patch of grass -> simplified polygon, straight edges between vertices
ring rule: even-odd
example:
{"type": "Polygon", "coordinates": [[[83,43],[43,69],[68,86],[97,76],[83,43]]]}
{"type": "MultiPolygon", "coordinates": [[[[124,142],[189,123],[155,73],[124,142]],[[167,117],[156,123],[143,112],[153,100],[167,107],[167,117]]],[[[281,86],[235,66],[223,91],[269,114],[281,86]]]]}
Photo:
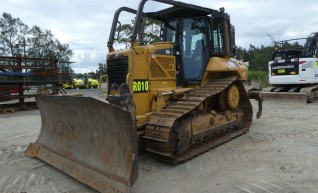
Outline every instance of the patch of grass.
{"type": "Polygon", "coordinates": [[[249,70],[248,77],[249,80],[253,80],[251,79],[262,81],[263,85],[263,88],[270,86],[269,82],[268,81],[268,72],[262,71],[249,70]]]}

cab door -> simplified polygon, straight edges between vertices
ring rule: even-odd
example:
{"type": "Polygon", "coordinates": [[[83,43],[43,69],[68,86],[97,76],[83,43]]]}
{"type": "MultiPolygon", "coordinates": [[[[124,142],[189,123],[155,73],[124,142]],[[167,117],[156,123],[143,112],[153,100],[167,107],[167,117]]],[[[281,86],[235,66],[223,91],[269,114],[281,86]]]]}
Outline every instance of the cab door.
{"type": "Polygon", "coordinates": [[[182,67],[183,77],[183,81],[189,84],[197,84],[202,78],[202,76],[208,62],[210,54],[208,47],[207,32],[208,31],[205,17],[199,18],[185,18],[181,19],[181,35],[180,39],[182,67]]]}

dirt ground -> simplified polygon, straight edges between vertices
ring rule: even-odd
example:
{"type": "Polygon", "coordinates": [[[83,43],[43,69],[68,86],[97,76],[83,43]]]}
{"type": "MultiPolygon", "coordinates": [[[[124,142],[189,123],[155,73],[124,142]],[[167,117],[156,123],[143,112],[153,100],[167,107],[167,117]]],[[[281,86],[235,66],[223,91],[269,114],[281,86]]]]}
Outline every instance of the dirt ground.
{"type": "MultiPolygon", "coordinates": [[[[317,117],[318,109],[318,102],[306,105],[284,105],[265,102],[262,118],[258,120],[254,119],[249,132],[233,140],[182,164],[172,165],[153,158],[148,153],[142,153],[139,157],[139,176],[132,189],[132,193],[318,193],[318,121],[317,117]]],[[[41,125],[40,115],[38,110],[16,112],[11,114],[0,114],[0,193],[7,193],[58,193],[91,193],[95,191],[45,163],[37,159],[30,158],[25,155],[24,151],[29,143],[37,139],[41,125]]],[[[102,100],[106,97],[93,88],[89,90],[75,90],[102,100]]],[[[257,103],[253,101],[254,113],[256,112],[257,103]]]]}

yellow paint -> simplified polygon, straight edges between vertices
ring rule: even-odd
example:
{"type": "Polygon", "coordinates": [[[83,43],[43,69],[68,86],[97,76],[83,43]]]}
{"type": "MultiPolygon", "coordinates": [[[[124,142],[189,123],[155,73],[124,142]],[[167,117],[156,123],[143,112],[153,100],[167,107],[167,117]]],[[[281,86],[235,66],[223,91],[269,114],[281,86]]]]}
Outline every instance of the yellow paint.
{"type": "Polygon", "coordinates": [[[279,68],[278,73],[281,74],[285,73],[285,69],[280,69],[279,68]]]}
{"type": "Polygon", "coordinates": [[[148,92],[149,90],[149,81],[147,80],[134,80],[133,83],[133,91],[134,93],[141,92],[148,92]]]}
{"type": "Polygon", "coordinates": [[[206,81],[207,82],[213,78],[225,76],[236,76],[240,79],[243,80],[247,80],[248,76],[248,71],[247,67],[243,64],[244,63],[233,58],[230,59],[233,63],[237,64],[237,66],[230,66],[226,63],[230,60],[227,58],[219,57],[211,57],[209,60],[206,70],[202,80],[203,85],[206,81]]]}
{"type": "MultiPolygon", "coordinates": [[[[133,101],[137,107],[136,109],[137,121],[139,128],[148,121],[147,118],[150,114],[166,106],[167,101],[171,98],[172,94],[162,95],[162,93],[171,93],[177,89],[176,80],[176,59],[174,55],[166,54],[158,54],[156,50],[167,50],[167,54],[173,47],[173,43],[158,43],[153,45],[141,46],[134,45],[130,49],[115,51],[111,52],[107,55],[108,59],[115,57],[121,57],[128,56],[128,72],[129,76],[125,77],[130,81],[125,81],[128,85],[130,90],[133,94],[133,101]]],[[[247,80],[248,69],[242,62],[232,58],[230,59],[226,57],[211,57],[209,61],[202,79],[202,84],[218,77],[229,76],[235,76],[242,80],[247,80]]],[[[200,85],[186,86],[189,87],[196,87],[200,85]]]]}

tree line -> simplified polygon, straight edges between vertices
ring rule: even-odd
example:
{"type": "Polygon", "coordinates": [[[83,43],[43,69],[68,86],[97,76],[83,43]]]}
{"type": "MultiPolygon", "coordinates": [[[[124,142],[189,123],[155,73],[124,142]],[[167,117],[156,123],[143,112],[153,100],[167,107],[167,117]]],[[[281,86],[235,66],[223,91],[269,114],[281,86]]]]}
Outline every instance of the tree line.
{"type": "Polygon", "coordinates": [[[262,45],[259,47],[253,46],[255,45],[250,45],[248,49],[243,48],[241,47],[237,47],[235,53],[234,57],[239,60],[246,62],[249,62],[249,70],[256,71],[262,71],[267,72],[268,70],[268,62],[272,59],[272,55],[276,48],[277,49],[281,49],[282,47],[285,49],[297,49],[302,50],[303,46],[299,44],[299,42],[295,41],[297,42],[289,43],[288,41],[278,42],[274,40],[273,40],[271,45],[267,46],[262,45]]]}
{"type": "MultiPolygon", "coordinates": [[[[0,18],[0,55],[3,56],[24,57],[35,58],[40,58],[57,59],[63,61],[69,61],[73,54],[73,51],[70,49],[69,44],[63,44],[54,36],[50,30],[40,28],[40,27],[35,25],[30,27],[24,23],[18,18],[14,18],[11,14],[4,12],[0,18]]],[[[70,68],[66,65],[64,66],[60,67],[64,70],[68,70],[64,68],[70,68]]]]}
{"type": "MultiPolygon", "coordinates": [[[[43,29],[35,25],[30,27],[25,24],[18,18],[14,18],[8,13],[3,13],[0,19],[0,55],[5,56],[19,56],[44,58],[57,59],[69,61],[73,54],[73,52],[70,48],[69,44],[64,44],[54,37],[54,36],[50,30],[43,29]]],[[[282,46],[288,49],[294,48],[298,49],[302,49],[302,46],[297,42],[292,43],[286,42],[281,42],[283,45],[276,41],[272,40],[272,44],[268,46],[261,45],[260,48],[250,44],[249,48],[237,47],[234,57],[245,62],[249,61],[249,71],[258,71],[267,74],[268,68],[268,62],[271,60],[273,51],[277,48],[282,46]]],[[[147,20],[144,27],[145,31],[144,35],[144,44],[150,44],[154,42],[160,41],[160,23],[154,20],[147,20]]],[[[117,28],[119,36],[117,38],[115,43],[123,45],[127,48],[129,47],[129,39],[132,31],[133,21],[129,24],[124,24],[117,28]]],[[[105,63],[98,63],[98,69],[94,72],[86,73],[96,78],[107,73],[107,68],[105,63]]],[[[72,73],[71,67],[65,66],[64,68],[71,68],[69,69],[72,73]]]]}

